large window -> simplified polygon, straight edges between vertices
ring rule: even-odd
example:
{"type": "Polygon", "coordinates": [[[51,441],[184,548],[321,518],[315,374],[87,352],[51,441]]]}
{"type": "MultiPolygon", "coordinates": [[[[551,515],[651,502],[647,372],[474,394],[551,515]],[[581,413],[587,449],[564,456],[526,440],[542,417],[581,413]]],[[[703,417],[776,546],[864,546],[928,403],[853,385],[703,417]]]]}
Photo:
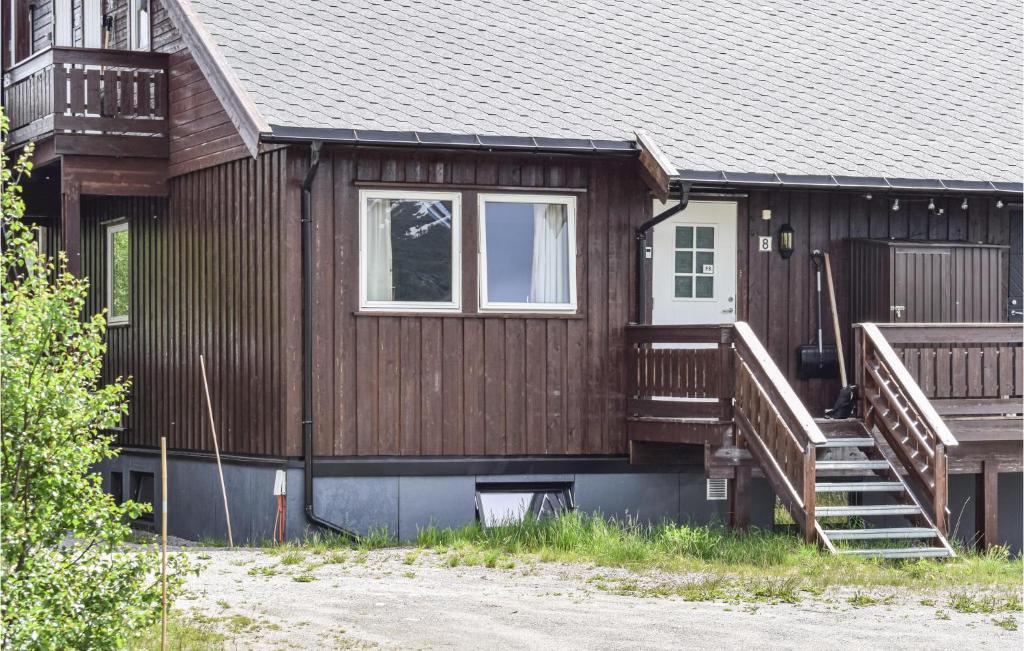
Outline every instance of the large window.
{"type": "Polygon", "coordinates": [[[362,190],[360,194],[360,286],[361,308],[369,310],[458,310],[460,306],[460,199],[458,194],[427,192],[362,190]]]}
{"type": "Polygon", "coordinates": [[[576,311],[576,276],[575,199],[571,197],[508,195],[481,195],[479,201],[480,227],[480,310],[503,311],[576,311]]]}
{"type": "Polygon", "coordinates": [[[108,225],[106,231],[106,248],[107,258],[106,262],[107,276],[107,319],[109,324],[123,324],[128,323],[130,310],[130,260],[131,256],[129,230],[127,221],[108,225]]]}

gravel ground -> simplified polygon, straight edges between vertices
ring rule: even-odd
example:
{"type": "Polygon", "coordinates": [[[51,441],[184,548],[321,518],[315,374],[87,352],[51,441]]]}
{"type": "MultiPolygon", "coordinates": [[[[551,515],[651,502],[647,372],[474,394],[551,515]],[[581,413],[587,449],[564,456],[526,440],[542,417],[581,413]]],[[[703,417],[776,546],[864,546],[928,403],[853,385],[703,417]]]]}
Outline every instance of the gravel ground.
{"type": "Polygon", "coordinates": [[[677,649],[682,645],[700,648],[873,649],[1022,649],[1024,632],[1006,630],[993,620],[1011,618],[1019,627],[1021,614],[962,614],[949,609],[946,595],[879,588],[859,591],[882,602],[857,608],[848,601],[857,591],[830,591],[819,596],[801,592],[799,604],[773,604],[748,600],[693,602],[674,596],[651,596],[648,588],[702,579],[698,576],[632,572],[579,564],[517,562],[513,567],[447,566],[447,556],[407,550],[276,554],[261,551],[190,548],[187,552],[203,568],[174,607],[186,617],[207,622],[230,636],[229,649],[362,648],[550,649],[554,648],[677,649]]]}

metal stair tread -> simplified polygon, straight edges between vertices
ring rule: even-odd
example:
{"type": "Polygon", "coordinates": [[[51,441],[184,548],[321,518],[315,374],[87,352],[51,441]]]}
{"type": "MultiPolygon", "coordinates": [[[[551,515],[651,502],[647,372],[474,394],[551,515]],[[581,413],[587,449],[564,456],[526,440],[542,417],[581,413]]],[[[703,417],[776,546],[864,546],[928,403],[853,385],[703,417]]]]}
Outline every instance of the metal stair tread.
{"type": "Polygon", "coordinates": [[[885,470],[890,468],[889,462],[884,460],[845,460],[841,461],[818,461],[816,465],[817,470],[885,470]]]}
{"type": "Polygon", "coordinates": [[[869,481],[867,482],[820,482],[815,484],[815,492],[901,492],[905,490],[903,483],[896,481],[869,481]]]}
{"type": "Polygon", "coordinates": [[[919,515],[922,511],[917,505],[897,504],[895,505],[839,506],[818,507],[815,512],[817,517],[873,516],[906,515],[919,515]]]}
{"type": "Polygon", "coordinates": [[[875,447],[875,441],[873,438],[859,437],[837,437],[835,438],[830,438],[823,444],[815,446],[819,448],[833,448],[856,447],[875,447]]]}
{"type": "Polygon", "coordinates": [[[953,551],[944,547],[909,547],[907,548],[887,548],[854,550],[838,550],[838,554],[845,555],[862,556],[867,557],[898,558],[951,557],[955,555],[953,551]]]}
{"type": "Polygon", "coordinates": [[[822,530],[824,534],[831,540],[902,539],[931,538],[937,536],[937,531],[929,527],[904,527],[900,528],[849,529],[822,530]]]}

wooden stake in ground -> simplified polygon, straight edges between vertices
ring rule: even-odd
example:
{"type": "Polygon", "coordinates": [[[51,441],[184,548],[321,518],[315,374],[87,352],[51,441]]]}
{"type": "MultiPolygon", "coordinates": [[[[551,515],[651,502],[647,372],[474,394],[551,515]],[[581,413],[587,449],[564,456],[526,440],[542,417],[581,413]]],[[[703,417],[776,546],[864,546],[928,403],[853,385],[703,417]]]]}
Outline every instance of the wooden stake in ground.
{"type": "Polygon", "coordinates": [[[161,561],[162,595],[161,650],[165,649],[166,641],[167,613],[167,517],[168,511],[166,437],[161,436],[161,528],[162,546],[161,561]]]}
{"type": "Polygon", "coordinates": [[[206,371],[203,355],[200,355],[200,361],[205,395],[214,448],[217,467],[222,491],[227,528],[229,548],[233,548],[233,540],[230,515],[228,505],[228,501],[222,468],[211,401],[210,396],[206,371]]]}

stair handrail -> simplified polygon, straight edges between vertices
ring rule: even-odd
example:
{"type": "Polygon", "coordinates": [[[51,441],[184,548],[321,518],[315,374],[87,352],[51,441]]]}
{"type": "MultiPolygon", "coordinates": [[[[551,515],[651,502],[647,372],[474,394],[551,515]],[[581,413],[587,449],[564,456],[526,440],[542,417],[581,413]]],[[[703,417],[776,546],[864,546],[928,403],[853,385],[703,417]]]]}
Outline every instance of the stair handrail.
{"type": "Polygon", "coordinates": [[[945,536],[948,524],[946,511],[948,498],[947,470],[948,466],[947,449],[958,445],[958,442],[878,327],[871,322],[856,325],[861,334],[857,339],[857,372],[860,389],[862,419],[869,430],[877,426],[914,485],[931,502],[933,523],[945,536]],[[883,407],[896,415],[900,424],[890,424],[879,412],[883,407]],[[908,432],[907,442],[913,437],[913,443],[904,442],[897,431],[901,426],[908,432]],[[916,426],[912,415],[916,416],[923,429],[916,426]],[[907,410],[899,402],[900,397],[906,402],[907,410]],[[872,362],[877,362],[877,368],[872,366],[872,362]]]}
{"type": "Polygon", "coordinates": [[[737,426],[737,444],[745,445],[764,470],[768,481],[801,530],[805,541],[812,543],[818,534],[815,513],[816,448],[826,443],[826,437],[747,323],[738,321],[734,326],[734,346],[736,358],[734,419],[737,426]]]}

